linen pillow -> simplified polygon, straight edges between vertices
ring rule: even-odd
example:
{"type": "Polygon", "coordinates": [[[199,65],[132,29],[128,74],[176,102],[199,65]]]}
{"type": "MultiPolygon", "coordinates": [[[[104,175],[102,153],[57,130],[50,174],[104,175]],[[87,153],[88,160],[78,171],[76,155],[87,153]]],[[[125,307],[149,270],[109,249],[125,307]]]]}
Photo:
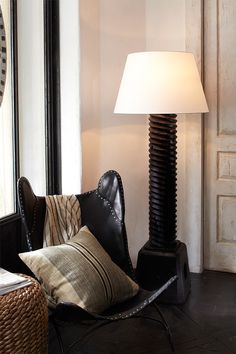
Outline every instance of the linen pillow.
{"type": "Polygon", "coordinates": [[[52,246],[29,252],[21,253],[19,255],[22,260],[31,270],[42,284],[47,294],[52,298],[55,303],[62,302],[73,302],[91,312],[100,313],[111,306],[130,298],[136,294],[139,289],[138,285],[121,270],[112,260],[86,226],[83,226],[77,234],[64,244],[52,246]]]}

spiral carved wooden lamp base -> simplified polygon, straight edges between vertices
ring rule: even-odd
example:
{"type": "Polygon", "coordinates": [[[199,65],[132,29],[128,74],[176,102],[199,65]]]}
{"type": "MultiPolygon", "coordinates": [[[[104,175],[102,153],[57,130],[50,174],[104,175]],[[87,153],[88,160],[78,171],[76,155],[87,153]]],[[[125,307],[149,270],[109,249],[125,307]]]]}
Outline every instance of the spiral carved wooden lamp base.
{"type": "Polygon", "coordinates": [[[141,286],[149,290],[154,289],[160,286],[172,275],[177,274],[178,278],[176,284],[163,294],[162,299],[164,302],[175,303],[183,303],[188,295],[190,288],[190,279],[188,263],[187,250],[185,244],[176,239],[176,221],[177,189],[176,185],[177,177],[177,170],[176,165],[177,161],[176,142],[177,122],[175,113],[174,114],[150,115],[149,122],[149,240],[139,252],[137,267],[137,277],[141,286]]]}
{"type": "Polygon", "coordinates": [[[176,206],[177,202],[176,189],[176,154],[176,115],[151,115],[149,119],[149,230],[150,246],[155,248],[174,249],[176,246],[176,206]]]}

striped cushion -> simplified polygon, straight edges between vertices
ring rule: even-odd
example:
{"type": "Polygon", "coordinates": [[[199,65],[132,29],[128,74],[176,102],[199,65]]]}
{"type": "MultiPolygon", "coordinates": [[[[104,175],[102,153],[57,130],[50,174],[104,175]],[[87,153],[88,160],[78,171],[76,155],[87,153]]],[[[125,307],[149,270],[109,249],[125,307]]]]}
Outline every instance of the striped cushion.
{"type": "Polygon", "coordinates": [[[43,248],[32,252],[20,253],[20,257],[32,271],[40,281],[48,295],[57,303],[62,301],[75,303],[91,312],[100,313],[112,305],[123,301],[135,295],[138,291],[138,285],[125,274],[112,260],[86,226],[84,226],[78,233],[65,244],[43,248]]]}

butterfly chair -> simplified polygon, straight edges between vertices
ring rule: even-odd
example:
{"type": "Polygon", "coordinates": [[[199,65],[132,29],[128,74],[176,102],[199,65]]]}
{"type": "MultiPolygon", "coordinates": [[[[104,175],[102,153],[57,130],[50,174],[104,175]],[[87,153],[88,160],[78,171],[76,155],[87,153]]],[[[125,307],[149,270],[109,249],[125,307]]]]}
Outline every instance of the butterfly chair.
{"type": "MultiPolygon", "coordinates": [[[[80,202],[82,226],[86,225],[109,255],[114,263],[120,267],[131,279],[135,280],[135,273],[130,258],[128,247],[124,217],[125,211],[123,187],[120,175],[114,171],[108,171],[100,178],[97,189],[76,196],[80,202]]],[[[61,302],[57,303],[55,308],[50,315],[55,327],[60,347],[61,353],[69,352],[74,347],[83,343],[84,339],[88,337],[95,329],[114,321],[122,320],[140,315],[139,312],[147,306],[151,304],[155,307],[159,314],[159,319],[148,318],[161,323],[167,332],[170,345],[171,352],[174,353],[174,349],[170,331],[168,325],[159,309],[155,301],[162,292],[166,289],[176,280],[176,276],[169,279],[162,287],[153,291],[148,291],[141,288],[135,296],[128,300],[113,306],[101,314],[91,313],[80,307],[76,303],[61,302]],[[94,320],[99,321],[90,321],[91,325],[82,338],[78,335],[75,341],[65,348],[63,341],[63,336],[57,327],[56,322],[59,318],[66,322],[94,320]]],[[[22,176],[18,181],[18,196],[21,214],[25,230],[26,239],[29,251],[36,250],[43,247],[43,232],[46,208],[45,197],[35,195],[28,180],[22,176]]]]}

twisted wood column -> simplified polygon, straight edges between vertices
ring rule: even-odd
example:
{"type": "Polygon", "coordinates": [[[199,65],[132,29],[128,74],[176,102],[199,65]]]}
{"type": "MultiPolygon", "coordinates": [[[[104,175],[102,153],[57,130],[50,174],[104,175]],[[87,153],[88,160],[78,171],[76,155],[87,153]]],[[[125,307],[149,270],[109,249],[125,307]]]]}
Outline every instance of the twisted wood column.
{"type": "Polygon", "coordinates": [[[175,114],[151,114],[149,120],[149,241],[142,248],[139,252],[136,273],[139,284],[145,289],[151,290],[156,289],[163,285],[172,275],[177,275],[177,282],[161,295],[159,300],[163,302],[179,304],[185,301],[190,291],[191,285],[186,244],[177,240],[176,241],[177,201],[177,140],[176,136],[177,130],[177,119],[175,114]]]}
{"type": "Polygon", "coordinates": [[[177,156],[176,147],[177,139],[176,140],[177,125],[176,114],[151,114],[149,120],[149,240],[148,247],[156,249],[171,250],[176,248],[176,217],[177,195],[176,178],[177,180],[176,162],[177,156]]]}

